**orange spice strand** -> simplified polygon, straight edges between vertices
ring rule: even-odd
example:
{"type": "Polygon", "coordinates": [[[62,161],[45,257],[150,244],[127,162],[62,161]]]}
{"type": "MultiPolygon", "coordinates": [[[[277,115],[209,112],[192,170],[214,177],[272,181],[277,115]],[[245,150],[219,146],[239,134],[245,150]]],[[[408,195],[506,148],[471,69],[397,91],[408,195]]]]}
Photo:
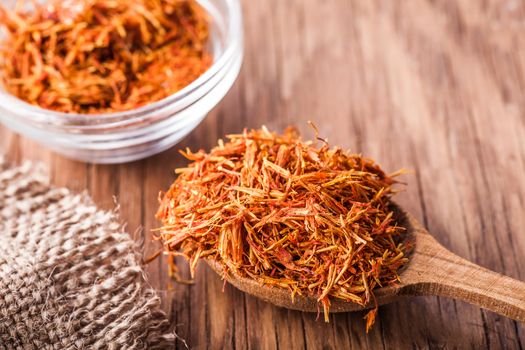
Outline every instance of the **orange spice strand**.
{"type": "Polygon", "coordinates": [[[33,3],[34,9],[23,11],[20,0],[14,11],[0,7],[0,24],[6,29],[7,35],[0,44],[0,78],[7,91],[28,102],[45,108],[68,113],[102,113],[128,110],[160,100],[182,89],[203,74],[212,65],[212,56],[207,47],[209,35],[208,19],[204,10],[193,0],[54,0],[45,4],[33,3]]]}
{"type": "MultiPolygon", "coordinates": [[[[223,265],[227,272],[254,279],[260,283],[290,290],[291,296],[306,295],[315,297],[324,311],[327,322],[331,299],[339,299],[365,306],[375,305],[374,288],[397,283],[399,279],[397,270],[407,262],[402,236],[405,229],[397,225],[390,204],[394,181],[371,160],[328,145],[324,140],[321,148],[310,142],[302,142],[294,129],[288,129],[282,136],[263,128],[228,136],[229,142],[221,142],[208,153],[202,150],[195,153],[188,150],[181,153],[192,162],[185,168],[177,169],[178,177],[161,199],[157,217],[163,224],[159,236],[167,252],[179,251],[190,260],[192,275],[198,258],[215,259],[223,265]]],[[[373,325],[377,309],[373,309],[366,317],[367,330],[373,325]]]]}

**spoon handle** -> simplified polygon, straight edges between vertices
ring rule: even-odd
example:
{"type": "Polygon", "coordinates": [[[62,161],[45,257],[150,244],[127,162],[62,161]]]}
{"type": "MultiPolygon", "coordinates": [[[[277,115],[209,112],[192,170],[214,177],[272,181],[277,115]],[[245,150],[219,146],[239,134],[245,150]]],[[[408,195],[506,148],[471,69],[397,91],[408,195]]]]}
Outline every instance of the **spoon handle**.
{"type": "Polygon", "coordinates": [[[428,233],[419,233],[417,237],[417,247],[412,258],[411,268],[407,270],[406,282],[400,293],[408,295],[430,295],[443,296],[465,301],[478,306],[521,322],[525,322],[525,282],[519,281],[476,265],[454,254],[442,246],[428,233]]]}

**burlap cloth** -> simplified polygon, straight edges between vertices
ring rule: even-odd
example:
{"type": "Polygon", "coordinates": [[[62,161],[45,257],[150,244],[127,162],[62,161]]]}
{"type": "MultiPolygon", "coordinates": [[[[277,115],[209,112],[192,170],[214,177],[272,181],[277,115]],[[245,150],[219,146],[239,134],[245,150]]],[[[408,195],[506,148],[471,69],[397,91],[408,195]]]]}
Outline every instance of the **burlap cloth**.
{"type": "Polygon", "coordinates": [[[76,195],[63,188],[50,187],[44,177],[30,163],[17,167],[10,167],[0,158],[0,349],[138,349],[167,348],[174,344],[174,334],[169,332],[166,316],[159,309],[160,299],[146,285],[135,244],[117,221],[114,213],[101,211],[96,208],[87,195],[76,195]]]}

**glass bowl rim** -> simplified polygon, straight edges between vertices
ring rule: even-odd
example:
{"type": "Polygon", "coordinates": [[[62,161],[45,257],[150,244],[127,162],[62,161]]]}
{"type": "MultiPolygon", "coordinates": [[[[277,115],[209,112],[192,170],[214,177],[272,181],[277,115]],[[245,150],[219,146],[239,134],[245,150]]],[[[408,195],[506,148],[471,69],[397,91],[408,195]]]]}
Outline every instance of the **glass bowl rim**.
{"type": "Polygon", "coordinates": [[[29,103],[0,88],[0,105],[9,106],[8,110],[16,109],[18,114],[26,111],[28,119],[47,120],[52,123],[59,123],[67,120],[67,125],[73,125],[77,123],[84,124],[87,122],[113,122],[117,120],[125,119],[129,122],[145,117],[150,113],[169,105],[185,99],[224,68],[228,66],[228,62],[234,58],[239,48],[242,44],[242,15],[239,0],[224,0],[226,4],[226,9],[228,21],[226,23],[225,49],[207,70],[195,80],[180,90],[160,100],[133,109],[116,112],[87,114],[79,113],[71,113],[61,112],[43,108],[29,103]]]}

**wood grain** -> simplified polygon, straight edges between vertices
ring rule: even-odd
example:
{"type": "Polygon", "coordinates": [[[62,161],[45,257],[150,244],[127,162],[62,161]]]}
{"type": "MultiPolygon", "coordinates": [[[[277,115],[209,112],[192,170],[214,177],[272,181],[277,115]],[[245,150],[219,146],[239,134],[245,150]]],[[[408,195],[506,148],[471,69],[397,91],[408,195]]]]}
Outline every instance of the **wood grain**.
{"type": "MultiPolygon", "coordinates": [[[[390,171],[404,167],[415,171],[405,177],[406,191],[398,197],[399,203],[416,217],[447,249],[477,264],[520,280],[525,281],[525,18],[525,3],[516,0],[488,1],[466,0],[462,1],[416,0],[412,1],[282,0],[244,1],[246,52],[241,76],[231,92],[198,128],[178,146],[209,149],[224,134],[264,124],[277,130],[294,123],[308,136],[313,136],[305,121],[312,120],[331,142],[372,157],[390,171]]],[[[149,281],[162,295],[163,305],[179,335],[193,348],[279,349],[304,348],[404,349],[409,348],[523,349],[525,342],[525,325],[464,303],[437,297],[422,297],[381,307],[377,324],[367,336],[364,332],[363,312],[332,315],[330,324],[315,320],[315,315],[280,309],[246,295],[224,283],[202,263],[194,286],[169,285],[164,263],[159,260],[147,266],[149,281]]],[[[139,240],[143,241],[146,255],[158,248],[149,238],[149,231],[158,225],[154,218],[158,190],[167,188],[173,179],[172,169],[185,164],[175,148],[140,162],[114,166],[89,165],[64,159],[4,129],[0,129],[0,150],[14,160],[41,160],[49,166],[54,182],[81,191],[87,190],[102,207],[114,208],[114,195],[120,203],[122,218],[139,240]]]]}

